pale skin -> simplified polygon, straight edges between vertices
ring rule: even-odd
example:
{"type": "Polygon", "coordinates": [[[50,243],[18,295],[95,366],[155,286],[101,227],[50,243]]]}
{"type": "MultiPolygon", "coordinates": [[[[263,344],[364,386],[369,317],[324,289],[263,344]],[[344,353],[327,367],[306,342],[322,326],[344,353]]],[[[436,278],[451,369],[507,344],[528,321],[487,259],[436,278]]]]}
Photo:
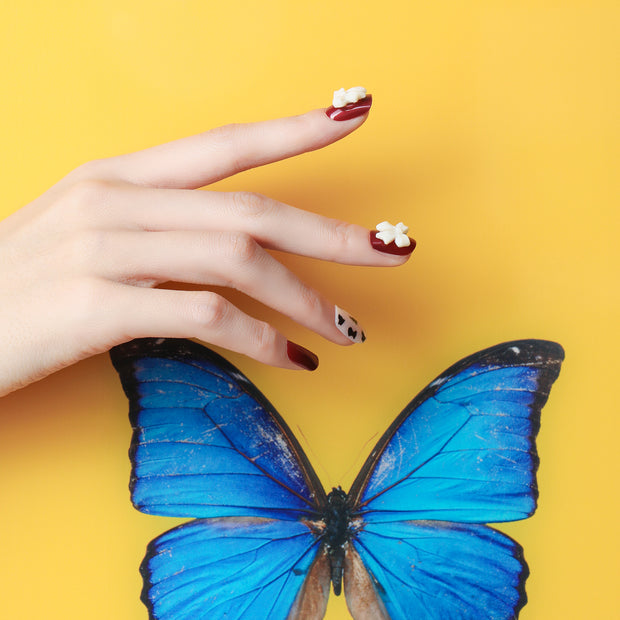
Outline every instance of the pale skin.
{"type": "Polygon", "coordinates": [[[266,251],[271,249],[344,264],[391,267],[406,262],[408,256],[387,255],[370,247],[368,228],[304,211],[255,193],[196,190],[239,172],[329,145],[357,129],[367,116],[339,122],[329,119],[321,109],[298,116],[244,125],[231,125],[131,154],[90,162],[72,171],[47,192],[0,223],[0,290],[4,292],[0,310],[0,395],[6,394],[78,361],[135,338],[148,336],[196,338],[280,368],[301,369],[287,354],[287,337],[271,325],[248,315],[220,295],[208,290],[176,290],[155,287],[169,281],[234,288],[247,294],[338,345],[352,344],[334,325],[334,302],[308,286],[266,251]]]}

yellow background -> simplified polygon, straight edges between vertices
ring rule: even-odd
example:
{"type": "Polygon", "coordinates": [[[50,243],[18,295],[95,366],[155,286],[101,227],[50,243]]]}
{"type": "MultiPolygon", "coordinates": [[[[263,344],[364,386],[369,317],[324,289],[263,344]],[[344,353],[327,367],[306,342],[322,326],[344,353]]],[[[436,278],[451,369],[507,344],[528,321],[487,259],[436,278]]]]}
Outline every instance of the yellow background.
{"type": "MultiPolygon", "coordinates": [[[[523,544],[531,571],[522,619],[618,618],[617,396],[618,302],[617,195],[613,169],[618,153],[618,11],[614,2],[434,2],[386,0],[379,2],[214,1],[210,0],[4,1],[0,10],[0,135],[2,139],[2,184],[0,214],[9,215],[85,160],[131,151],[226,123],[283,116],[330,104],[333,89],[364,84],[375,100],[369,121],[357,134],[325,150],[244,174],[219,187],[258,191],[293,205],[372,226],[381,220],[405,221],[420,244],[407,267],[390,271],[339,266],[286,256],[285,263],[359,319],[369,335],[365,346],[340,348],[240,297],[243,308],[270,319],[290,337],[320,354],[321,366],[315,374],[265,368],[242,356],[228,356],[265,392],[297,432],[326,485],[349,485],[373,442],[410,398],[448,365],[474,351],[511,338],[539,337],[557,340],[566,348],[566,362],[545,411],[538,443],[541,458],[539,511],[532,519],[501,527],[523,544]]],[[[148,541],[178,521],[142,515],[131,507],[127,490],[129,429],[126,402],[107,356],[98,356],[0,400],[0,616],[9,619],[144,619],[137,569],[148,541]]],[[[331,599],[328,619],[348,618],[344,601],[331,599]]]]}

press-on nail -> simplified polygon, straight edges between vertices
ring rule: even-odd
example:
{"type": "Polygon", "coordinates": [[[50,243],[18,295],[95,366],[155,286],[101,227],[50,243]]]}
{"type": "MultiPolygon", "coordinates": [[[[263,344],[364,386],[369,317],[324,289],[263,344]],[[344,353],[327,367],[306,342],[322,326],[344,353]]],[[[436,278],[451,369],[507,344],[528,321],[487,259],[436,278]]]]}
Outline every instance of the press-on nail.
{"type": "Polygon", "coordinates": [[[408,228],[401,221],[395,226],[385,221],[378,224],[375,231],[370,231],[370,243],[373,248],[381,252],[396,255],[408,255],[416,248],[416,241],[407,236],[408,228]]]}
{"type": "Polygon", "coordinates": [[[347,312],[335,305],[335,323],[340,332],[343,334],[353,342],[358,343],[364,342],[366,339],[365,333],[355,318],[354,318],[347,312]]]}
{"type": "Polygon", "coordinates": [[[287,353],[288,357],[291,361],[307,370],[312,371],[316,369],[319,363],[318,356],[307,349],[297,344],[287,340],[287,353]]]}
{"type": "Polygon", "coordinates": [[[369,111],[372,105],[372,95],[366,95],[365,97],[353,103],[349,103],[342,107],[329,106],[326,111],[327,116],[331,119],[337,121],[344,121],[356,118],[365,114],[369,111]]]}

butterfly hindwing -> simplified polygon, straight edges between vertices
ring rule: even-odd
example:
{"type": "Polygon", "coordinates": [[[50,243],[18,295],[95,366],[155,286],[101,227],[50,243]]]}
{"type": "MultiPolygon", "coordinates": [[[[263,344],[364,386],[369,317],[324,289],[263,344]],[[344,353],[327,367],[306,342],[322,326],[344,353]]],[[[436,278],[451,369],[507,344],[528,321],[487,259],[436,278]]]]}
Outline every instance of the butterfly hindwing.
{"type": "Polygon", "coordinates": [[[528,517],[535,509],[537,496],[536,475],[538,459],[534,441],[540,424],[540,411],[559,372],[563,351],[559,345],[547,341],[528,340],[505,343],[477,353],[454,365],[426,387],[403,411],[380,440],[363,467],[349,493],[352,507],[368,521],[387,521],[416,519],[479,523],[510,521],[528,517]]]}
{"type": "MultiPolygon", "coordinates": [[[[450,523],[437,521],[368,523],[355,539],[354,546],[371,578],[371,582],[390,620],[408,620],[415,618],[434,620],[452,619],[491,620],[503,620],[515,618],[526,601],[524,585],[528,572],[520,546],[502,533],[483,525],[450,523]]],[[[367,593],[346,589],[347,600],[356,619],[356,608],[367,593]]]]}
{"type": "Polygon", "coordinates": [[[167,339],[141,339],[112,349],[111,356],[130,402],[130,416],[134,431],[130,453],[133,465],[131,486],[133,503],[141,511],[152,514],[181,517],[259,516],[294,519],[321,506],[325,497],[323,489],[299,444],[273,406],[243,374],[217,354],[191,341],[167,339]]]}
{"type": "MultiPolygon", "coordinates": [[[[159,620],[213,620],[218,618],[264,620],[287,618],[315,560],[320,544],[303,523],[295,521],[240,517],[195,520],[169,531],[151,542],[141,568],[144,579],[143,600],[149,609],[151,618],[159,620]]],[[[329,573],[324,578],[329,585],[329,573]]],[[[306,616],[307,620],[321,616],[306,616]]]]}

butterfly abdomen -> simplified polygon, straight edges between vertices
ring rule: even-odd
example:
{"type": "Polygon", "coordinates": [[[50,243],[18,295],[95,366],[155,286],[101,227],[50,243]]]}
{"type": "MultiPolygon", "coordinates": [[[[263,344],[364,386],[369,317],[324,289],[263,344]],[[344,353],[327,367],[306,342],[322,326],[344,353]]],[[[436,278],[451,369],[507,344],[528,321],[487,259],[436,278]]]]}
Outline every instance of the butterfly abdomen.
{"type": "Polygon", "coordinates": [[[347,501],[347,494],[339,487],[334,489],[327,495],[327,507],[322,517],[325,527],[323,534],[323,540],[327,549],[331,570],[331,578],[335,595],[340,595],[342,586],[342,578],[344,567],[345,545],[349,539],[350,531],[351,516],[347,501]]]}

